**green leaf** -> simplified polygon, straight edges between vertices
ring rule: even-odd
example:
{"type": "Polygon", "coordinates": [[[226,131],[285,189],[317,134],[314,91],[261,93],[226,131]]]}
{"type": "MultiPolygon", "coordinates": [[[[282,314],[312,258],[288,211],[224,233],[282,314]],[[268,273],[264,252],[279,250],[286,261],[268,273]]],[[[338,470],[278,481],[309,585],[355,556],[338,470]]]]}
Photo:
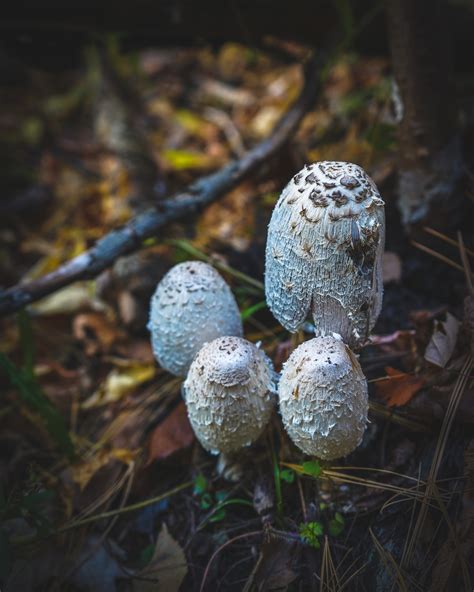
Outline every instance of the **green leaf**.
{"type": "Polygon", "coordinates": [[[225,509],[221,508],[220,508],[209,518],[209,522],[214,523],[222,521],[225,517],[226,513],[225,509]]]}
{"type": "Polygon", "coordinates": [[[196,495],[201,495],[206,491],[208,487],[208,483],[206,479],[202,473],[199,473],[196,477],[194,481],[194,488],[193,493],[196,495]]]}
{"type": "Polygon", "coordinates": [[[200,152],[196,152],[174,149],[168,149],[163,152],[162,156],[167,162],[170,167],[175,170],[197,170],[209,167],[211,162],[208,156],[200,152]]]}
{"type": "Polygon", "coordinates": [[[55,440],[61,451],[71,459],[75,457],[74,447],[65,423],[62,417],[56,408],[44,394],[34,378],[30,376],[28,369],[26,372],[19,369],[12,363],[6,355],[0,352],[0,367],[7,375],[13,387],[15,387],[20,395],[21,399],[33,410],[37,412],[43,420],[50,435],[55,440]]]}
{"type": "Polygon", "coordinates": [[[338,512],[336,512],[335,517],[329,521],[329,533],[333,536],[338,536],[342,533],[344,529],[345,523],[343,516],[338,512]]]}
{"type": "Polygon", "coordinates": [[[302,540],[306,543],[314,548],[319,549],[320,545],[319,537],[323,535],[323,527],[321,523],[316,521],[305,523],[301,523],[299,529],[299,533],[302,540]]]}
{"type": "Polygon", "coordinates": [[[212,496],[208,493],[204,493],[202,496],[200,504],[201,509],[205,509],[204,510],[208,509],[213,505],[213,501],[212,496]]]}
{"type": "Polygon", "coordinates": [[[280,471],[280,478],[284,481],[290,484],[294,482],[295,478],[295,474],[293,470],[289,469],[284,469],[280,471]]]}
{"type": "Polygon", "coordinates": [[[261,301],[245,309],[241,312],[241,319],[244,321],[249,318],[253,316],[255,313],[264,308],[267,306],[266,301],[261,301]]]}
{"type": "Polygon", "coordinates": [[[302,471],[304,474],[312,476],[318,478],[321,474],[322,470],[319,462],[315,460],[311,461],[308,461],[303,463],[302,467],[302,471]]]}

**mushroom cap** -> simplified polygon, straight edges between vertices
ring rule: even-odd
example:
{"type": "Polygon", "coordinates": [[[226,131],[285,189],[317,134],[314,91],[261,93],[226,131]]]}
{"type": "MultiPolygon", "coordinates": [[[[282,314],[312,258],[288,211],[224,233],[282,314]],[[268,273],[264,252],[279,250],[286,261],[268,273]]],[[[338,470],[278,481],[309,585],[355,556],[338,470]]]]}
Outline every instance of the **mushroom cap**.
{"type": "Polygon", "coordinates": [[[206,263],[198,261],[191,261],[175,265],[159,282],[151,301],[150,317],[148,327],[151,333],[152,346],[156,359],[163,368],[177,376],[185,376],[193,359],[203,344],[223,335],[243,335],[241,319],[237,304],[229,287],[224,280],[214,268],[206,263]]]}
{"type": "Polygon", "coordinates": [[[283,191],[273,211],[269,226],[266,251],[265,288],[267,302],[274,315],[285,328],[292,332],[299,329],[311,311],[318,336],[339,333],[350,347],[358,347],[365,342],[381,310],[383,289],[382,276],[382,258],[385,236],[384,204],[372,179],[357,165],[344,162],[323,161],[307,166],[290,181],[283,191]]]}
{"type": "Polygon", "coordinates": [[[184,386],[189,419],[197,437],[205,449],[213,453],[231,453],[251,444],[259,437],[270,418],[274,404],[275,392],[273,367],[267,356],[253,344],[240,337],[228,336],[218,338],[202,347],[190,367],[184,386]]]}
{"type": "Polygon", "coordinates": [[[347,455],[357,447],[361,440],[367,423],[368,403],[367,382],[357,359],[350,349],[340,340],[334,337],[327,336],[312,339],[302,344],[294,350],[283,368],[278,388],[280,410],[285,428],[292,441],[305,453],[327,460],[338,458],[347,455]]]}

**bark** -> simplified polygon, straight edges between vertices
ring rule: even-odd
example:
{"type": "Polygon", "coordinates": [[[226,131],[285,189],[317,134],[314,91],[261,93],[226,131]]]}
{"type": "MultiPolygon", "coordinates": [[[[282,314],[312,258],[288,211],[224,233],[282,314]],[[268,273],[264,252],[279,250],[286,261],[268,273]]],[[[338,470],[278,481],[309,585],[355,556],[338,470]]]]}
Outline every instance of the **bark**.
{"type": "Polygon", "coordinates": [[[462,161],[459,138],[456,129],[454,96],[451,89],[450,73],[449,28],[444,21],[442,2],[429,0],[388,0],[387,6],[389,37],[391,49],[393,71],[397,86],[397,114],[399,118],[398,142],[399,150],[399,205],[403,222],[408,227],[421,223],[444,227],[454,222],[453,217],[455,202],[452,198],[462,170],[462,161]]]}

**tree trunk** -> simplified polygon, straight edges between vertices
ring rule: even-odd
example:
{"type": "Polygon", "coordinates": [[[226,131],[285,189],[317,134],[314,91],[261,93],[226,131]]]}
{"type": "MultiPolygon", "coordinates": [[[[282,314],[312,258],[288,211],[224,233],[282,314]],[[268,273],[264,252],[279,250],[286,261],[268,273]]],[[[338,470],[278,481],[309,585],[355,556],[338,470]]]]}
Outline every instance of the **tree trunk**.
{"type": "Polygon", "coordinates": [[[456,109],[450,82],[449,28],[443,18],[442,3],[436,0],[387,0],[388,26],[393,68],[397,88],[396,109],[399,120],[398,140],[399,152],[399,205],[404,225],[411,229],[421,223],[444,227],[455,224],[454,218],[455,206],[453,198],[462,169],[462,158],[455,118],[456,109]]]}

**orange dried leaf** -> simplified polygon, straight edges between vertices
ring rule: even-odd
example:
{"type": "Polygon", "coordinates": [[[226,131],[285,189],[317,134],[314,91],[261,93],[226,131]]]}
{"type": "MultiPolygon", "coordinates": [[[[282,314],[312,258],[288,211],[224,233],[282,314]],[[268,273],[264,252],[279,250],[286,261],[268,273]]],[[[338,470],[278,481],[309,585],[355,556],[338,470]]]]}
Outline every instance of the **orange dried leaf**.
{"type": "Polygon", "coordinates": [[[424,380],[419,377],[410,375],[391,367],[385,367],[387,375],[386,379],[376,383],[376,390],[378,395],[386,402],[388,406],[402,406],[408,403],[424,384],[424,380]]]}
{"type": "Polygon", "coordinates": [[[154,461],[162,460],[181,450],[190,446],[194,440],[194,434],[188,419],[186,408],[184,402],[180,402],[179,404],[167,418],[155,428],[150,438],[148,448],[148,464],[154,461]]]}

